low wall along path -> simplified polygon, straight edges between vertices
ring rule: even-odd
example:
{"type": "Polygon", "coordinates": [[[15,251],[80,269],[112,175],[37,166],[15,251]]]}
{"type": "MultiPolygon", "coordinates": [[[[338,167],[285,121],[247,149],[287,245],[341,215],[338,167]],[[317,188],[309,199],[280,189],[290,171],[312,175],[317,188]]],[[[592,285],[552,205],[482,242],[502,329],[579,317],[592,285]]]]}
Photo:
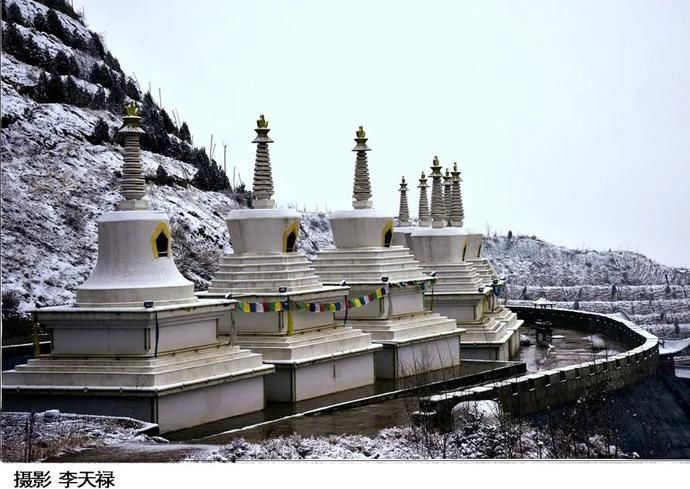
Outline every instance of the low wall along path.
{"type": "Polygon", "coordinates": [[[453,407],[462,401],[479,400],[496,400],[508,411],[516,415],[526,415],[577,399],[589,391],[596,389],[613,390],[635,383],[645,376],[655,373],[659,364],[659,347],[658,338],[621,316],[614,317],[595,313],[557,309],[536,309],[532,307],[509,306],[520,318],[531,324],[537,318],[549,321],[554,325],[601,334],[618,341],[627,347],[626,351],[604,358],[555,369],[525,375],[508,380],[491,383],[476,387],[426,397],[420,400],[420,411],[435,414],[440,425],[448,425],[453,407]]]}

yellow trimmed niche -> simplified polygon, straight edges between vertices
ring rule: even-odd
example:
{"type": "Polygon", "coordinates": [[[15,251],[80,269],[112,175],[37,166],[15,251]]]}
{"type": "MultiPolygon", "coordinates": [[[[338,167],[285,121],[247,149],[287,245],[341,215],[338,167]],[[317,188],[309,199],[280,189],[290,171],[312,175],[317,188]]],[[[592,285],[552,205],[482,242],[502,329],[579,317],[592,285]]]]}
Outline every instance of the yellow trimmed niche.
{"type": "Polygon", "coordinates": [[[382,232],[382,247],[390,247],[392,242],[393,234],[393,221],[391,218],[384,226],[382,232]]]}
{"type": "Polygon", "coordinates": [[[292,252],[296,251],[297,240],[299,232],[299,220],[293,220],[290,224],[285,230],[283,234],[283,244],[282,248],[283,252],[292,252]]]}
{"type": "Polygon", "coordinates": [[[483,245],[483,241],[481,241],[479,246],[478,249],[476,258],[480,258],[481,254],[482,247],[483,245]]]}
{"type": "Polygon", "coordinates": [[[167,257],[172,257],[171,242],[172,242],[171,233],[167,223],[161,221],[152,233],[150,241],[154,258],[167,257]]]}

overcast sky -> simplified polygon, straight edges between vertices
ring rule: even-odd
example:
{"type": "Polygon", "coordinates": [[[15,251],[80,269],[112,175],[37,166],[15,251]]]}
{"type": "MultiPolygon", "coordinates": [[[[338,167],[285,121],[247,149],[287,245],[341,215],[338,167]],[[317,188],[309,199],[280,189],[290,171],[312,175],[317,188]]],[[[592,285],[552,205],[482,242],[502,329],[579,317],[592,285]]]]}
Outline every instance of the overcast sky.
{"type": "Polygon", "coordinates": [[[264,112],[272,130],[271,155],[277,202],[321,210],[350,209],[354,167],[353,138],[357,125],[365,125],[372,150],[369,157],[375,207],[397,215],[398,184],[403,174],[411,184],[410,211],[416,217],[418,200],[417,179],[437,155],[445,166],[457,161],[462,172],[466,226],[534,235],[563,246],[638,250],[665,264],[690,266],[690,1],[506,1],[502,2],[418,1],[195,1],[75,0],[75,8],[84,7],[87,25],[102,35],[127,74],[134,73],[145,91],[150,83],[156,100],[161,87],[163,106],[189,123],[196,146],[208,146],[211,133],[218,144],[213,157],[222,162],[222,141],[228,143],[229,169],[234,165],[250,188],[255,147],[251,143],[257,116],[264,112]]]}

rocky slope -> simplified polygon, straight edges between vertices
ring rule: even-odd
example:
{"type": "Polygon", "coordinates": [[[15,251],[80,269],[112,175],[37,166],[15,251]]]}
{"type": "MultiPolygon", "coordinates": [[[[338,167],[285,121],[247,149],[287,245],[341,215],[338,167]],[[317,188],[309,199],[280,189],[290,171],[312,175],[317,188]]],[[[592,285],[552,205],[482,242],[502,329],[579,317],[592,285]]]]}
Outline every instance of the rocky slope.
{"type": "MultiPolygon", "coordinates": [[[[35,305],[64,304],[74,299],[74,289],[86,279],[95,262],[97,251],[96,219],[104,212],[112,210],[120,197],[118,179],[123,161],[122,147],[107,140],[96,144],[92,138],[99,119],[105,122],[111,141],[121,125],[121,118],[106,108],[92,108],[88,104],[37,102],[36,89],[42,75],[50,74],[42,68],[19,60],[7,51],[3,35],[2,71],[2,115],[3,127],[0,139],[2,155],[2,283],[4,315],[20,313],[35,305]]],[[[232,193],[202,191],[193,185],[200,167],[160,154],[143,150],[142,156],[147,182],[147,198],[154,209],[165,211],[170,217],[178,265],[188,278],[202,288],[206,286],[214,270],[210,266],[224,253],[231,252],[229,237],[223,220],[228,211],[239,206],[232,193]],[[161,169],[168,175],[164,184],[158,185],[161,169]]],[[[3,34],[11,28],[19,29],[24,43],[41,49],[39,58],[55,59],[60,52],[77,59],[82,75],[91,71],[94,65],[105,66],[105,61],[87,52],[67,46],[57,36],[42,32],[31,26],[37,15],[52,10],[41,4],[30,0],[3,1],[3,14],[18,7],[24,24],[3,21],[3,34]]],[[[65,28],[85,40],[96,36],[78,20],[59,12],[54,15],[65,28]]],[[[75,76],[76,82],[90,93],[102,90],[110,96],[111,90],[75,76]]],[[[168,134],[168,138],[191,154],[196,150],[173,134],[168,134]]],[[[112,77],[125,76],[111,69],[112,77]]],[[[154,106],[157,115],[163,112],[154,106]]]]}

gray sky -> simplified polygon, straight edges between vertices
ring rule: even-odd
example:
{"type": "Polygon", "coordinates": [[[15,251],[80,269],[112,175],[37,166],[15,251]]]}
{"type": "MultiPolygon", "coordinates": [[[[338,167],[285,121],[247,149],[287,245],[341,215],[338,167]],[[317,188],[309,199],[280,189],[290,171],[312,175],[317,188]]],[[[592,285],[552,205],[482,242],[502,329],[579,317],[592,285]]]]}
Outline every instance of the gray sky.
{"type": "Polygon", "coordinates": [[[150,81],[156,100],[160,86],[165,109],[175,109],[190,126],[196,146],[208,146],[211,133],[218,144],[214,157],[222,162],[222,139],[229,143],[229,159],[250,187],[255,146],[251,144],[256,117],[264,112],[272,130],[271,154],[277,202],[330,210],[350,208],[354,166],[353,139],[356,126],[363,124],[370,139],[369,162],[376,208],[397,214],[398,183],[403,174],[411,184],[410,211],[416,216],[418,192],[415,186],[421,170],[427,171],[436,153],[445,166],[457,161],[462,172],[466,226],[535,235],[552,242],[573,247],[632,249],[669,265],[690,265],[690,1],[506,1],[502,2],[418,1],[192,1],[75,0],[75,9],[84,6],[87,25],[104,36],[108,47],[145,91],[150,81]]]}

